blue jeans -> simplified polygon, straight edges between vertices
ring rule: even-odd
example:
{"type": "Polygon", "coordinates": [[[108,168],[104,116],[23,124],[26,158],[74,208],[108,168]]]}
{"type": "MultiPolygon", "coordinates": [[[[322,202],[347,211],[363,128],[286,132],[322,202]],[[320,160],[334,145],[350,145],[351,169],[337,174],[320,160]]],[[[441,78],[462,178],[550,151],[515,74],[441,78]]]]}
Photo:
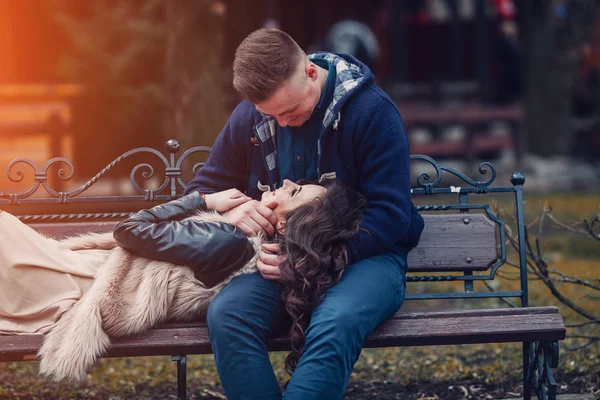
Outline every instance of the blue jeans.
{"type": "MultiPolygon", "coordinates": [[[[314,310],[310,324],[305,333],[306,339],[305,347],[296,369],[287,387],[284,398],[288,400],[299,399],[341,399],[354,365],[360,354],[365,340],[375,327],[398,310],[404,301],[406,261],[403,257],[390,252],[363,260],[348,267],[339,283],[327,291],[318,307],[314,310]]],[[[228,399],[281,399],[282,395],[268,356],[266,338],[269,333],[279,330],[285,323],[286,319],[279,285],[275,281],[265,280],[258,272],[237,277],[214,298],[209,307],[207,316],[210,338],[220,379],[228,399]]]]}

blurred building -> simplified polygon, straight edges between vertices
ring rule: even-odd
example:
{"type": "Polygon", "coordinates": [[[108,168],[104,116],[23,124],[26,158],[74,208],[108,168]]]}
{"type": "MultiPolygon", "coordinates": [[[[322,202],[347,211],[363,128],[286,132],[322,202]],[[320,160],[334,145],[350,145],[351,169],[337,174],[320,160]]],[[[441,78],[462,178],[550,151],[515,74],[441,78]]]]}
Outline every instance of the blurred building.
{"type": "MultiPolygon", "coordinates": [[[[228,108],[232,109],[239,100],[231,85],[231,68],[236,47],[252,31],[261,27],[278,27],[288,32],[308,51],[331,46],[332,37],[341,37],[348,50],[373,67],[378,82],[398,104],[410,134],[413,151],[439,156],[493,157],[505,150],[518,149],[523,136],[520,129],[524,113],[520,102],[522,91],[522,53],[515,4],[513,0],[343,0],[293,2],[281,0],[212,0],[213,18],[222,19],[223,45],[220,49],[222,82],[228,91],[228,108]],[[345,22],[346,31],[337,30],[345,22]]],[[[0,1],[0,84],[69,85],[57,73],[62,54],[73,47],[73,40],[55,22],[56,16],[49,0],[0,1]]],[[[85,122],[75,135],[76,146],[86,149],[93,142],[115,151],[136,145],[161,131],[160,123],[149,124],[147,116],[162,112],[158,107],[139,113],[136,118],[147,118],[135,122],[138,131],[123,133],[109,127],[100,135],[89,134],[99,124],[82,114],[97,115],[99,107],[116,101],[105,93],[102,99],[97,91],[78,96],[70,121],[85,122]]],[[[159,80],[165,64],[164,43],[158,39],[151,60],[145,60],[146,71],[138,72],[138,78],[151,69],[152,79],[159,80]]],[[[111,8],[112,2],[97,0],[93,2],[59,2],[68,5],[69,12],[85,22],[100,3],[111,8]]],[[[595,77],[597,52],[592,52],[585,70],[593,83],[600,80],[595,77]]],[[[104,154],[85,160],[93,171],[106,161],[104,154]]],[[[592,94],[581,84],[582,104],[587,105],[592,94]]],[[[150,0],[128,0],[128,4],[140,8],[150,0]]],[[[54,109],[55,105],[46,104],[44,110],[54,109]]],[[[57,154],[56,147],[47,154],[57,154]]],[[[164,19],[160,8],[158,19],[164,19]]]]}
{"type": "Polygon", "coordinates": [[[521,90],[520,73],[520,51],[516,29],[514,3],[510,0],[487,1],[483,0],[375,0],[371,1],[345,0],[290,2],[282,0],[261,0],[251,3],[240,0],[225,0],[225,46],[222,65],[226,73],[225,83],[230,93],[230,109],[240,100],[231,86],[231,67],[237,45],[251,32],[261,27],[277,27],[289,33],[307,51],[346,49],[374,70],[377,81],[398,104],[409,133],[412,153],[426,153],[436,157],[481,158],[498,157],[506,151],[514,151],[524,114],[518,102],[521,90]],[[344,35],[337,45],[331,42],[333,36],[340,37],[340,25],[344,25],[344,35]]]}

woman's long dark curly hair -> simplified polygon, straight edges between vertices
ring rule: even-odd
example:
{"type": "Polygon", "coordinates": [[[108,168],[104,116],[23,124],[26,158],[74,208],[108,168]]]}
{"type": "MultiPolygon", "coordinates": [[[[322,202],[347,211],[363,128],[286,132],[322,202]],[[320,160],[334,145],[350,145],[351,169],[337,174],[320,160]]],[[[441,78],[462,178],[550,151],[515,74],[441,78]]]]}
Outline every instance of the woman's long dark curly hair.
{"type": "Polygon", "coordinates": [[[305,330],[308,326],[312,312],[319,303],[325,291],[339,281],[348,263],[346,243],[359,232],[366,201],[362,195],[348,188],[338,180],[330,180],[320,184],[327,188],[325,194],[308,204],[288,212],[285,233],[277,238],[282,253],[287,255],[287,260],[280,265],[284,305],[292,320],[290,335],[292,351],[285,359],[286,369],[291,376],[300,358],[305,342],[305,330]]]}

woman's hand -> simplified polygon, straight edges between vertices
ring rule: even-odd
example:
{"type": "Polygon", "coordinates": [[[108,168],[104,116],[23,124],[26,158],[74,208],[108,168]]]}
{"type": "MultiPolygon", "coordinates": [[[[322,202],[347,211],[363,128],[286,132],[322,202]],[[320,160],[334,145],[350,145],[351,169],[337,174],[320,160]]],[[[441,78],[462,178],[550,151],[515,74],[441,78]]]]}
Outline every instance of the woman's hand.
{"type": "Polygon", "coordinates": [[[205,200],[207,208],[219,212],[225,212],[230,210],[252,199],[237,189],[229,189],[227,190],[211,194],[205,194],[205,200]]]}

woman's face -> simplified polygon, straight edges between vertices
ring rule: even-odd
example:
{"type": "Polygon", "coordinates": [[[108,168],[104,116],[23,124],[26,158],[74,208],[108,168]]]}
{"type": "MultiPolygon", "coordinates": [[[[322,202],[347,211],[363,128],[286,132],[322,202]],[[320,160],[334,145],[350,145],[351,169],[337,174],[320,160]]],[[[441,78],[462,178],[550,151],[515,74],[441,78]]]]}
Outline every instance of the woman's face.
{"type": "Polygon", "coordinates": [[[261,202],[273,209],[278,222],[285,222],[288,212],[300,206],[308,203],[314,200],[315,198],[324,194],[326,190],[324,187],[312,184],[300,185],[286,179],[283,183],[282,187],[274,191],[263,192],[261,202]]]}

